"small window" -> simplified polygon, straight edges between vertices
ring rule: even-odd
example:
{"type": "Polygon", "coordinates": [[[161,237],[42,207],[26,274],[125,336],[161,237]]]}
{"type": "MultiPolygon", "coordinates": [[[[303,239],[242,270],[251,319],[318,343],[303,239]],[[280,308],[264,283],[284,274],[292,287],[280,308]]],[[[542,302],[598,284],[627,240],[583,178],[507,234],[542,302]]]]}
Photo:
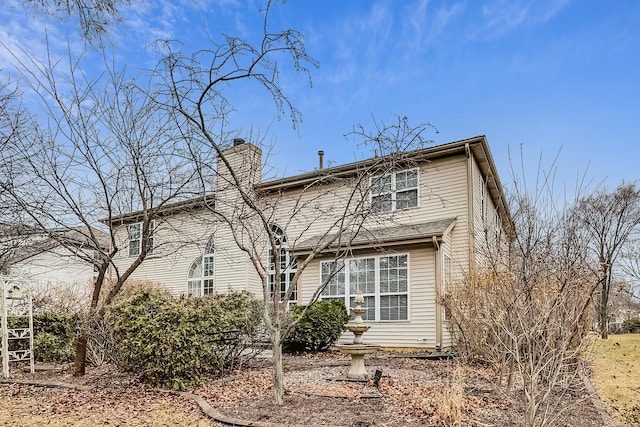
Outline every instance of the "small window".
{"type": "Polygon", "coordinates": [[[129,256],[137,256],[140,254],[141,250],[142,223],[135,223],[137,224],[132,224],[128,226],[129,248],[129,256]]]}
{"type": "MultiPolygon", "coordinates": [[[[143,222],[128,225],[129,251],[129,256],[137,256],[141,254],[142,246],[143,222]]],[[[155,221],[151,221],[149,228],[149,237],[147,241],[147,254],[153,253],[154,247],[155,221]]]]}
{"type": "Polygon", "coordinates": [[[406,209],[418,206],[418,169],[404,171],[373,177],[371,180],[371,190],[370,188],[372,209],[377,212],[387,212],[406,209]]]}

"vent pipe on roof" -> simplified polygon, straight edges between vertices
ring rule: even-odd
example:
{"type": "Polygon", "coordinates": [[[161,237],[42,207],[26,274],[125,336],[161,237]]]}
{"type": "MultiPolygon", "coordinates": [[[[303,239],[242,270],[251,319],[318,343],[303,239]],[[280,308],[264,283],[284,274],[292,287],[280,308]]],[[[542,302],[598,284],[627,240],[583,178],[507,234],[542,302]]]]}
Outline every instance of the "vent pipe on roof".
{"type": "Polygon", "coordinates": [[[234,138],[233,141],[233,146],[236,146],[241,145],[245,143],[245,140],[242,138],[234,138]]]}
{"type": "Polygon", "coordinates": [[[319,170],[322,170],[323,168],[323,160],[324,152],[323,150],[319,150],[318,152],[319,160],[319,170]]]}

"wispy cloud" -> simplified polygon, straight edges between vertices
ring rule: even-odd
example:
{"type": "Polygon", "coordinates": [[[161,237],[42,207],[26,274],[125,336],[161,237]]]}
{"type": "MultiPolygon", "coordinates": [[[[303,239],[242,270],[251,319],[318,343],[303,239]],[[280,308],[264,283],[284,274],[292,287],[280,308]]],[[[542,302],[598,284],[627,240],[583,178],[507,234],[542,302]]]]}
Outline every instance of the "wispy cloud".
{"type": "Polygon", "coordinates": [[[572,0],[493,0],[484,4],[482,8],[482,18],[483,20],[482,31],[484,38],[496,38],[508,33],[521,26],[527,24],[540,24],[545,23],[557,16],[572,0]]]}
{"type": "Polygon", "coordinates": [[[463,13],[464,9],[464,4],[457,2],[453,3],[447,2],[442,6],[436,5],[430,5],[430,0],[420,0],[415,3],[409,4],[405,9],[402,21],[411,24],[406,27],[404,32],[405,36],[402,42],[404,45],[418,51],[422,51],[437,44],[450,27],[454,19],[463,13]]]}

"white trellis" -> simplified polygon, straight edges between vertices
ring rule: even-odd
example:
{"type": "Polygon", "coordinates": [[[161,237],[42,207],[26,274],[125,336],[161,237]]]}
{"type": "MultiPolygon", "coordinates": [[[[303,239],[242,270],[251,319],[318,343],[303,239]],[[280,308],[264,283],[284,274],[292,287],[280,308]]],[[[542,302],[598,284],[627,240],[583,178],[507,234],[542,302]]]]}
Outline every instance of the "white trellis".
{"type": "Polygon", "coordinates": [[[0,276],[1,297],[0,301],[2,344],[1,352],[3,377],[8,379],[9,375],[9,362],[29,361],[31,373],[35,371],[34,363],[33,342],[33,321],[32,300],[30,292],[31,284],[26,278],[18,276],[0,276]],[[9,319],[13,318],[22,318],[28,320],[28,327],[9,327],[9,319]],[[18,349],[10,350],[9,342],[21,342],[27,342],[27,349],[18,349]]]}

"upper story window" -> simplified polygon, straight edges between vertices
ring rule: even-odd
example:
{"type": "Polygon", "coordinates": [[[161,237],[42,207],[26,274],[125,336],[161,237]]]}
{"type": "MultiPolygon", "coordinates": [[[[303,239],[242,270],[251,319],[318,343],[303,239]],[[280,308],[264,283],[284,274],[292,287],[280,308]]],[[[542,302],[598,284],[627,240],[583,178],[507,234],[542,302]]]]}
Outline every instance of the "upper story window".
{"type": "Polygon", "coordinates": [[[321,283],[327,283],[320,297],[326,300],[338,299],[343,301],[347,307],[353,307],[356,294],[362,294],[365,301],[362,305],[368,309],[362,320],[379,321],[408,320],[408,295],[409,291],[408,262],[408,255],[404,254],[349,259],[344,261],[325,261],[321,263],[321,283]]]}
{"type": "MultiPolygon", "coordinates": [[[[136,256],[140,255],[142,248],[142,238],[143,222],[128,225],[129,251],[129,256],[136,256]]],[[[148,242],[147,247],[147,254],[152,253],[154,248],[154,242],[155,222],[151,221],[150,225],[148,242]]]]}
{"type": "MultiPolygon", "coordinates": [[[[268,286],[271,297],[278,287],[281,302],[285,297],[297,270],[297,260],[293,255],[289,247],[286,235],[281,228],[274,224],[270,226],[276,245],[276,253],[273,252],[273,248],[268,248],[268,278],[268,286]],[[277,279],[278,269],[280,277],[277,279]]],[[[297,302],[297,291],[294,289],[289,300],[290,304],[297,302]]]]}
{"type": "Polygon", "coordinates": [[[187,294],[191,296],[200,296],[213,293],[215,288],[214,283],[214,239],[212,235],[205,247],[203,255],[195,260],[190,267],[188,274],[187,289],[187,294]]]}
{"type": "Polygon", "coordinates": [[[418,206],[418,169],[412,169],[373,177],[371,180],[371,200],[373,211],[382,212],[387,212],[415,207],[418,206]]]}

